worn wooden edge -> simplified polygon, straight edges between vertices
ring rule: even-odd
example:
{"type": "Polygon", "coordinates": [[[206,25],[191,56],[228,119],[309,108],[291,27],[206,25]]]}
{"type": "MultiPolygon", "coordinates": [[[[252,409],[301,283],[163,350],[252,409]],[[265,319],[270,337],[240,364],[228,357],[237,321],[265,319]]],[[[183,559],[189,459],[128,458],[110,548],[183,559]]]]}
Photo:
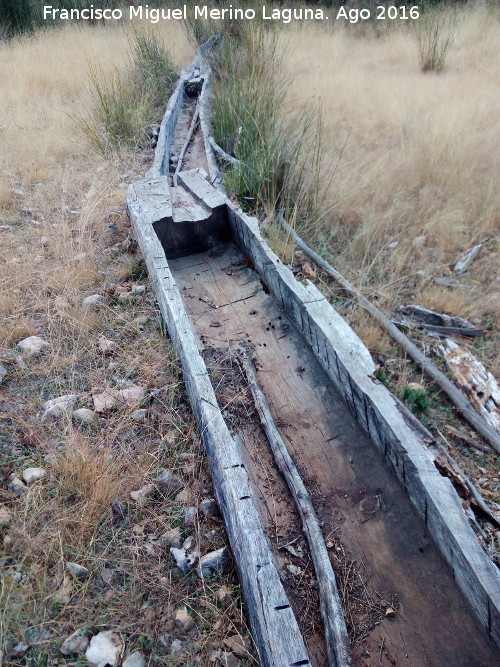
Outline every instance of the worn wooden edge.
{"type": "Polygon", "coordinates": [[[191,404],[195,413],[210,466],[216,495],[225,524],[227,533],[240,581],[248,619],[260,664],[266,667],[292,667],[310,664],[304,641],[280,579],[252,494],[241,454],[224,421],[204,362],[200,354],[195,336],[179,290],[171,272],[162,247],[154,231],[143,188],[140,183],[130,185],[127,202],[127,209],[152,282],[161,312],[182,365],[184,379],[191,404]]]}
{"type": "Polygon", "coordinates": [[[481,629],[491,642],[500,648],[500,577],[498,571],[487,554],[482,550],[465,514],[459,497],[448,478],[441,476],[434,463],[432,448],[419,431],[411,426],[398,408],[398,401],[373,375],[375,367],[367,349],[352,329],[312,283],[304,285],[297,281],[290,270],[282,264],[260,233],[257,220],[248,216],[227,200],[230,222],[235,239],[253,264],[273,296],[301,333],[335,387],[339,390],[354,415],[406,489],[409,497],[453,574],[481,629]]]}

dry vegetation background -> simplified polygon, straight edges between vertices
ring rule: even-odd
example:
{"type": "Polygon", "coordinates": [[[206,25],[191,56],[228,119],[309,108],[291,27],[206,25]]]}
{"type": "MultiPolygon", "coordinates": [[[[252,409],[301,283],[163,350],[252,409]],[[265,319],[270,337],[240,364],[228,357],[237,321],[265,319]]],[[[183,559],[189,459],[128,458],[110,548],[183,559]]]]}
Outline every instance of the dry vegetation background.
{"type": "MultiPolygon", "coordinates": [[[[88,61],[98,62],[105,73],[126,62],[128,37],[124,28],[72,26],[0,45],[0,349],[12,350],[21,339],[37,334],[52,344],[49,354],[34,360],[0,360],[9,372],[0,389],[0,501],[6,503],[13,518],[3,529],[0,641],[6,654],[31,631],[26,664],[79,664],[63,659],[54,647],[77,627],[121,630],[130,648],[140,647],[154,664],[204,664],[213,644],[232,634],[245,634],[238,595],[216,596],[222,584],[234,590],[235,578],[201,584],[194,574],[176,580],[168,552],[148,544],[182,521],[183,508],[210,494],[210,484],[192,418],[185,401],[179,369],[164,333],[153,295],[135,251],[124,209],[127,183],[145,173],[151,153],[129,151],[107,159],[88,150],[73,117],[89,103],[88,61]],[[64,394],[79,393],[82,406],[91,407],[90,393],[125,380],[146,388],[150,399],[145,423],[134,423],[131,410],[123,409],[84,428],[68,420],[40,422],[43,401],[64,394]],[[179,469],[192,496],[179,502],[157,497],[152,506],[132,507],[125,524],[114,524],[110,504],[116,498],[126,503],[130,493],[167,466],[179,469]],[[10,474],[38,464],[46,468],[49,476],[16,500],[6,490],[10,474]],[[68,603],[59,604],[54,597],[62,584],[65,560],[81,562],[92,571],[91,583],[75,583],[68,603]],[[197,624],[188,641],[172,621],[176,607],[186,603],[197,624]],[[83,298],[96,292],[105,296],[106,305],[98,311],[84,311],[83,298]],[[98,350],[100,334],[118,344],[111,357],[98,350]],[[146,296],[132,296],[132,284],[147,284],[146,296]],[[181,653],[170,653],[175,639],[183,641],[181,653]],[[99,574],[103,568],[114,572],[109,584],[99,574]]],[[[445,67],[439,74],[420,72],[415,35],[405,28],[295,29],[281,32],[280,45],[288,55],[285,74],[290,75],[286,110],[292,112],[306,101],[321,110],[328,193],[324,214],[306,230],[307,238],[386,312],[402,303],[413,303],[468,318],[492,332],[474,344],[474,351],[498,376],[499,230],[500,81],[498,63],[500,25],[494,12],[479,9],[459,13],[445,67]],[[456,255],[479,242],[485,246],[460,287],[447,288],[434,283],[433,277],[453,277],[449,267],[456,255]]],[[[338,303],[373,353],[395,358],[393,389],[424,380],[408,366],[377,327],[337,295],[338,303]]],[[[474,479],[487,478],[482,486],[498,501],[499,465],[493,456],[465,450],[455,443],[454,453],[474,479]]],[[[181,68],[193,53],[181,29],[166,24],[157,29],[181,68]]],[[[215,527],[200,516],[198,537],[215,527]]],[[[452,419],[446,410],[436,417],[439,424],[452,419]]],[[[204,549],[218,545],[200,537],[204,549]]]]}

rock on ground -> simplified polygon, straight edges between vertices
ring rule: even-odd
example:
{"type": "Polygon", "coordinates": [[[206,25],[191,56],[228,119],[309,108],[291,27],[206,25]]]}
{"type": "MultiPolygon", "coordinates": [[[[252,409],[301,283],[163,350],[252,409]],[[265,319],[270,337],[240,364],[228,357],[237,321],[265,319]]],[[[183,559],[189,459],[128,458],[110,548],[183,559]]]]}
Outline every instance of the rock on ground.
{"type": "Polygon", "coordinates": [[[6,506],[0,505],[0,527],[7,526],[10,524],[12,520],[12,516],[6,506]]]}
{"type": "Polygon", "coordinates": [[[82,423],[87,424],[93,423],[94,419],[94,412],[87,408],[81,408],[73,412],[73,418],[78,421],[82,423]]]}
{"type": "Polygon", "coordinates": [[[147,484],[139,489],[130,493],[130,497],[140,505],[142,506],[145,505],[148,499],[152,494],[154,492],[155,488],[153,484],[147,484]]]}
{"type": "Polygon", "coordinates": [[[89,574],[89,569],[77,563],[73,562],[66,562],[66,566],[71,575],[76,579],[82,580],[87,578],[89,574]]]}
{"type": "Polygon", "coordinates": [[[212,576],[216,574],[222,574],[225,570],[229,561],[229,551],[226,546],[218,550],[208,553],[200,559],[199,570],[202,576],[212,576]]]}
{"type": "Polygon", "coordinates": [[[82,305],[85,310],[97,310],[102,307],[105,303],[105,297],[99,294],[95,294],[85,298],[82,305]]]}
{"type": "Polygon", "coordinates": [[[8,486],[8,490],[12,492],[15,496],[19,496],[27,492],[27,487],[21,479],[15,475],[11,475],[11,480],[8,486]]]}
{"type": "Polygon", "coordinates": [[[85,654],[88,662],[97,667],[104,667],[107,665],[110,667],[116,667],[119,663],[124,647],[121,637],[118,633],[111,631],[105,631],[99,633],[92,638],[89,646],[85,654]]]}
{"type": "Polygon", "coordinates": [[[122,667],[145,667],[146,661],[144,657],[141,653],[137,651],[132,654],[125,659],[122,664],[122,667]]]}
{"type": "Polygon", "coordinates": [[[36,336],[33,336],[26,338],[17,343],[17,346],[22,353],[29,357],[38,357],[45,353],[49,351],[51,347],[49,343],[45,341],[40,337],[36,336]]]}
{"type": "Polygon", "coordinates": [[[69,394],[67,395],[63,395],[46,401],[43,406],[43,410],[47,410],[57,405],[63,405],[66,409],[70,407],[75,405],[78,400],[78,395],[74,394],[69,394]]]}
{"type": "Polygon", "coordinates": [[[31,485],[45,477],[47,473],[45,469],[40,467],[31,467],[24,470],[22,474],[24,480],[27,486],[31,486],[31,485]]]}
{"type": "Polygon", "coordinates": [[[70,655],[74,653],[81,653],[85,652],[89,644],[89,640],[85,633],[83,629],[78,629],[72,634],[66,638],[62,645],[60,650],[63,655],[70,655]]]}
{"type": "Polygon", "coordinates": [[[192,629],[195,625],[195,621],[189,614],[187,608],[184,606],[177,610],[175,617],[175,622],[176,626],[187,632],[192,629]]]}
{"type": "Polygon", "coordinates": [[[0,365],[0,383],[1,385],[7,375],[7,371],[4,367],[0,365]]]}
{"type": "Polygon", "coordinates": [[[184,484],[181,479],[169,470],[165,469],[154,479],[155,483],[165,495],[169,496],[173,496],[180,492],[184,488],[184,484]]]}

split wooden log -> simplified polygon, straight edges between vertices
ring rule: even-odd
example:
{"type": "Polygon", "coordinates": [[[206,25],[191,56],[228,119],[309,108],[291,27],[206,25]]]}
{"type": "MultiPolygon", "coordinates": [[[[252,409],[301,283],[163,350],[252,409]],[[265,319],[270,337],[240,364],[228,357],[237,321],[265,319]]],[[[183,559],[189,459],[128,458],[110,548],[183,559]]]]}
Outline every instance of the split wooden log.
{"type": "Polygon", "coordinates": [[[174,186],[177,185],[177,181],[179,172],[181,171],[183,160],[192,138],[199,118],[199,105],[197,104],[185,141],[178,157],[178,161],[176,167],[173,178],[173,182],[174,186]]]}
{"type": "Polygon", "coordinates": [[[343,667],[351,664],[349,640],[345,623],[343,610],[334,573],[315,510],[308,492],[274,422],[267,400],[258,382],[254,366],[246,351],[241,349],[238,355],[256,406],[261,423],[269,441],[277,467],[285,479],[295,501],[303,523],[303,529],[308,542],[317,578],[321,611],[323,618],[329,663],[333,667],[343,667]]]}
{"type": "Polygon", "coordinates": [[[352,284],[326,261],[309,247],[288,223],[281,213],[277,213],[276,219],[290,235],[300,249],[304,252],[327,274],[336,280],[348,294],[360,304],[409,355],[444,392],[463,416],[485,439],[497,453],[500,453],[500,434],[487,423],[477,412],[459,389],[422,353],[418,347],[407,338],[384,314],[357,291],[352,284]]]}
{"type": "Polygon", "coordinates": [[[454,272],[458,275],[462,274],[467,270],[469,266],[479,253],[482,248],[482,244],[478,244],[469,249],[458,258],[454,268],[454,272]]]}
{"type": "MultiPolygon", "coordinates": [[[[484,334],[484,330],[475,327],[465,319],[458,317],[436,312],[413,304],[403,306],[399,306],[396,310],[417,323],[415,326],[440,333],[452,335],[460,335],[472,337],[480,336],[484,334]]],[[[393,322],[397,325],[408,326],[407,322],[393,322]]]]}

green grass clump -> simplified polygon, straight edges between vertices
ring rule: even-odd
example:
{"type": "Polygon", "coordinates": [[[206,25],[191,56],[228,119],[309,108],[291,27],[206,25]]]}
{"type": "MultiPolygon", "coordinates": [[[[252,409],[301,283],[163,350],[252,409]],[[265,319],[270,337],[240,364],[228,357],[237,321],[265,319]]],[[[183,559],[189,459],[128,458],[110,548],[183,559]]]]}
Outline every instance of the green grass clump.
{"type": "Polygon", "coordinates": [[[431,405],[430,397],[425,389],[415,389],[406,385],[403,390],[403,398],[409,409],[416,415],[426,415],[431,405]]]}
{"type": "Polygon", "coordinates": [[[417,39],[420,67],[423,72],[439,72],[443,70],[447,54],[451,45],[454,36],[456,20],[454,12],[450,9],[446,9],[441,7],[425,10],[415,24],[417,39]]]}
{"type": "Polygon", "coordinates": [[[115,69],[109,74],[105,74],[97,67],[90,63],[89,68],[90,105],[77,119],[78,123],[91,147],[99,153],[104,154],[127,147],[135,148],[147,139],[147,128],[158,121],[177,77],[177,72],[170,54],[153,33],[145,31],[136,31],[130,43],[130,59],[126,69],[115,69]]]}
{"type": "Polygon", "coordinates": [[[237,35],[224,35],[214,55],[213,131],[216,140],[226,152],[240,160],[239,166],[230,166],[224,174],[224,183],[229,192],[239,200],[245,210],[252,213],[263,212],[270,214],[275,210],[282,210],[286,216],[296,219],[311,214],[318,199],[317,170],[319,159],[317,125],[311,112],[302,108],[297,115],[285,117],[283,111],[288,82],[282,75],[282,61],[278,49],[277,32],[268,30],[260,24],[246,24],[237,35]]]}

